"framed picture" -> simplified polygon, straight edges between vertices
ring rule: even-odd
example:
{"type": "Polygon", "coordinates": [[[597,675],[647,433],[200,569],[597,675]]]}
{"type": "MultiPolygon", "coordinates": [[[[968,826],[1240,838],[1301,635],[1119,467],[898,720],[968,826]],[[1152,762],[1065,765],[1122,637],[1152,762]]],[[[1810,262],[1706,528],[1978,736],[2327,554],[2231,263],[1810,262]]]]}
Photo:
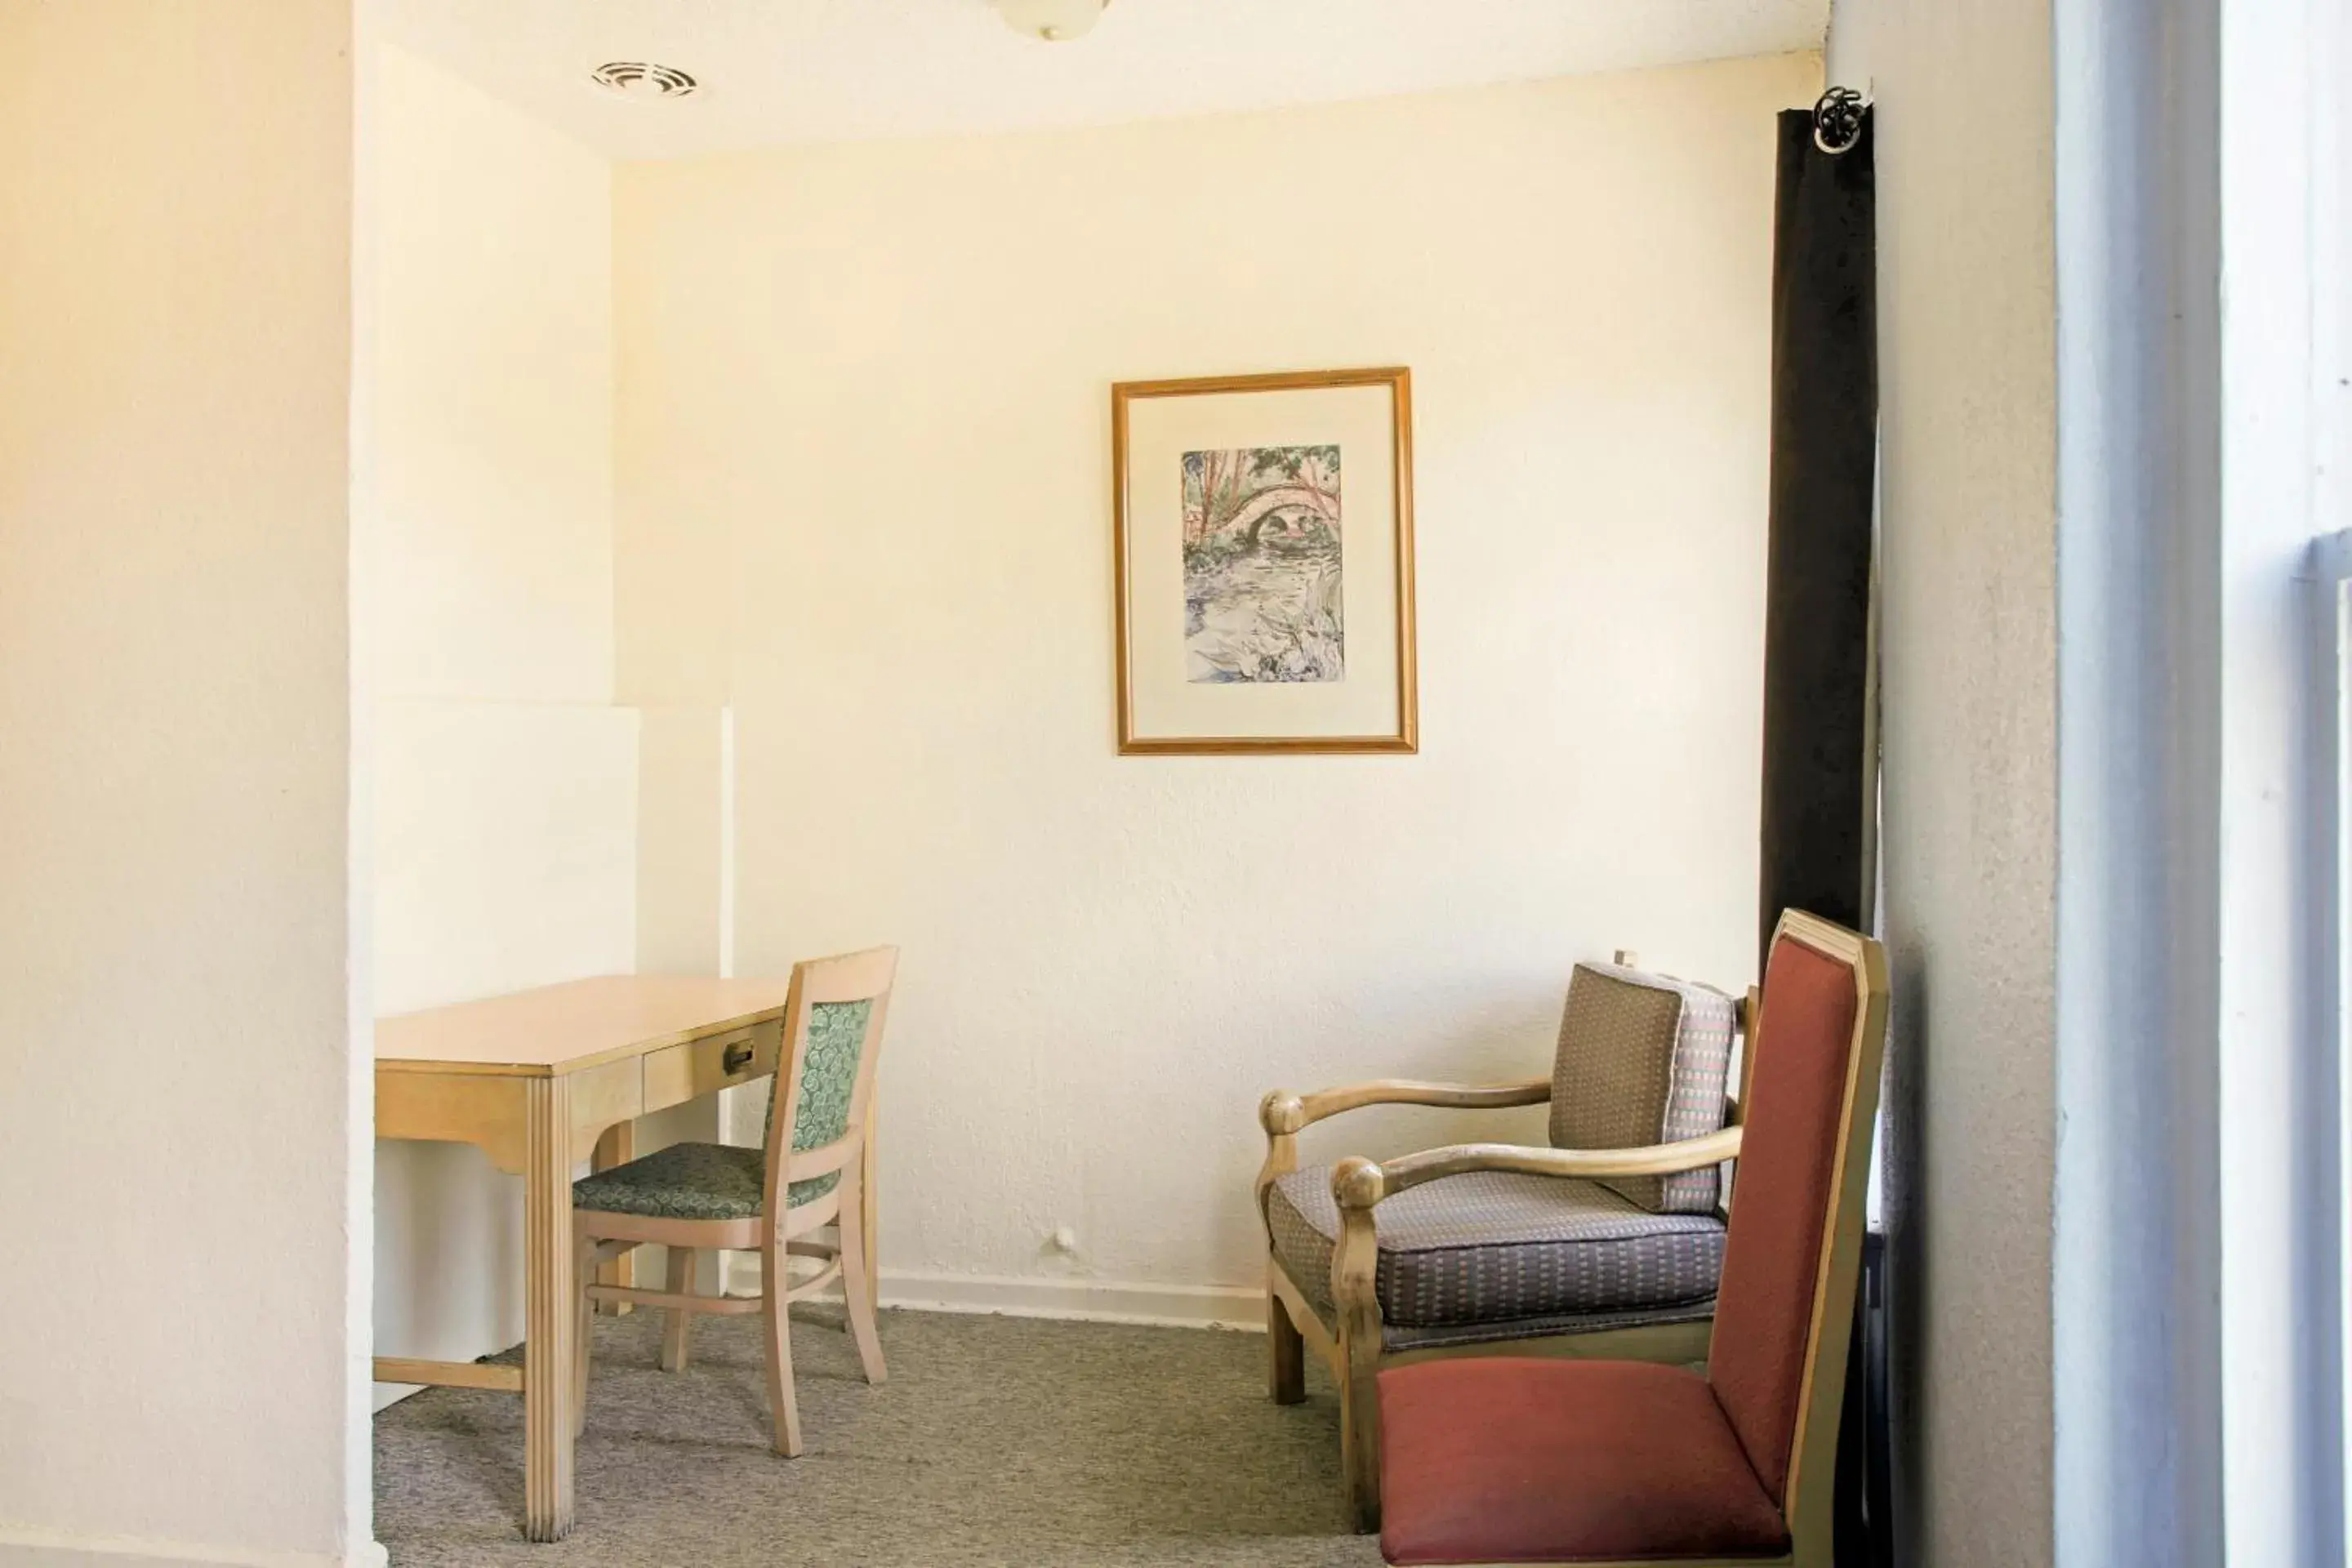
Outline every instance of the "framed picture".
{"type": "Polygon", "coordinates": [[[1414,752],[1417,743],[1409,372],[1385,368],[1125,383],[1112,388],[1118,710],[1121,753],[1414,752]]]}

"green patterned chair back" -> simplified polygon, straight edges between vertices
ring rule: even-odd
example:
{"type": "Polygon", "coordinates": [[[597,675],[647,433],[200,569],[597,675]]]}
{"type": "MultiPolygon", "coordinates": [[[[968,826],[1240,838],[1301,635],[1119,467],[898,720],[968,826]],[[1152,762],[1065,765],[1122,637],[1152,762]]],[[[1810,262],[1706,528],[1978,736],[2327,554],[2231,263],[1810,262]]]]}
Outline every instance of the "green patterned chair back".
{"type": "MultiPolygon", "coordinates": [[[[890,987],[894,980],[897,949],[887,947],[796,964],[784,1027],[787,1056],[781,1061],[770,1099],[763,1142],[768,1147],[772,1178],[780,1154],[803,1153],[836,1143],[862,1125],[870,1097],[890,987]],[[788,1095],[792,1105],[788,1139],[779,1141],[777,1120],[788,1095]]],[[[797,1206],[831,1191],[840,1180],[837,1170],[788,1184],[787,1205],[797,1206]]]]}

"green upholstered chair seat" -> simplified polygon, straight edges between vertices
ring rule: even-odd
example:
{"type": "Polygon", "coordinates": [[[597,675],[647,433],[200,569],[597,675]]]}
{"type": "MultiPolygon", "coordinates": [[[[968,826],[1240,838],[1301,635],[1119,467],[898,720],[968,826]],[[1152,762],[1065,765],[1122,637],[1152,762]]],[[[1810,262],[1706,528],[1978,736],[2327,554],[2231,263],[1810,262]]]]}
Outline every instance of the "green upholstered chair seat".
{"type": "MultiPolygon", "coordinates": [[[[574,1183],[574,1208],[669,1219],[725,1221],[758,1218],[762,1209],[765,1156],[762,1148],[683,1142],[574,1183]]],[[[850,1108],[872,1002],[814,1005],[791,1142],[793,1152],[804,1152],[836,1142],[848,1132],[850,1108]]],[[[797,1207],[824,1196],[837,1185],[841,1173],[832,1172],[789,1184],[786,1206],[797,1207]]],[[[772,1103],[764,1137],[772,1136],[772,1103]]]]}
{"type": "MultiPolygon", "coordinates": [[[[692,1142],[677,1144],[574,1182],[574,1208],[650,1217],[695,1221],[724,1221],[757,1218],[762,1213],[765,1152],[760,1148],[692,1142]]],[[[836,1171],[789,1184],[787,1205],[794,1208],[824,1195],[839,1182],[836,1171]]]]}

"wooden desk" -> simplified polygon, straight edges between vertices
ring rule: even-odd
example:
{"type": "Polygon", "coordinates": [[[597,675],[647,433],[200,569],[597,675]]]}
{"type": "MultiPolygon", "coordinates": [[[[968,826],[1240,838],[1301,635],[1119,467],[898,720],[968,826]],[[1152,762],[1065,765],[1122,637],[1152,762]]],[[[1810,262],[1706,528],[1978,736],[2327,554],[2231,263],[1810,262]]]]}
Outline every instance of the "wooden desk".
{"type": "Polygon", "coordinates": [[[637,1117],[775,1071],[788,986],[785,980],[612,975],[380,1020],[375,1036],[376,1133],[383,1138],[472,1142],[525,1184],[526,1335],[523,1368],[378,1357],[373,1371],[378,1381],[497,1389],[523,1394],[526,1413],[526,1534],[535,1542],[561,1541],[572,1527],[574,1409],[572,1374],[577,1306],[572,1207],[572,1173],[606,1132],[637,1117]]]}

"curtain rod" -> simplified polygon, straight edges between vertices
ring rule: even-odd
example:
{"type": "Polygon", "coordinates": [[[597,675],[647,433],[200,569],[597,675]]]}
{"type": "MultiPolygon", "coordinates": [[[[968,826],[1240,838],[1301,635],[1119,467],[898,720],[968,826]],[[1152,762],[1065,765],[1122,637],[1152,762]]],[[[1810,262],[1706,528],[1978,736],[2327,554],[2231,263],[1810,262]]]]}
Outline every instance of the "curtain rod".
{"type": "Polygon", "coordinates": [[[1814,141],[1818,149],[1834,156],[1850,150],[1859,139],[1868,104],[1862,92],[1853,88],[1832,86],[1822,94],[1813,110],[1814,141]]]}

